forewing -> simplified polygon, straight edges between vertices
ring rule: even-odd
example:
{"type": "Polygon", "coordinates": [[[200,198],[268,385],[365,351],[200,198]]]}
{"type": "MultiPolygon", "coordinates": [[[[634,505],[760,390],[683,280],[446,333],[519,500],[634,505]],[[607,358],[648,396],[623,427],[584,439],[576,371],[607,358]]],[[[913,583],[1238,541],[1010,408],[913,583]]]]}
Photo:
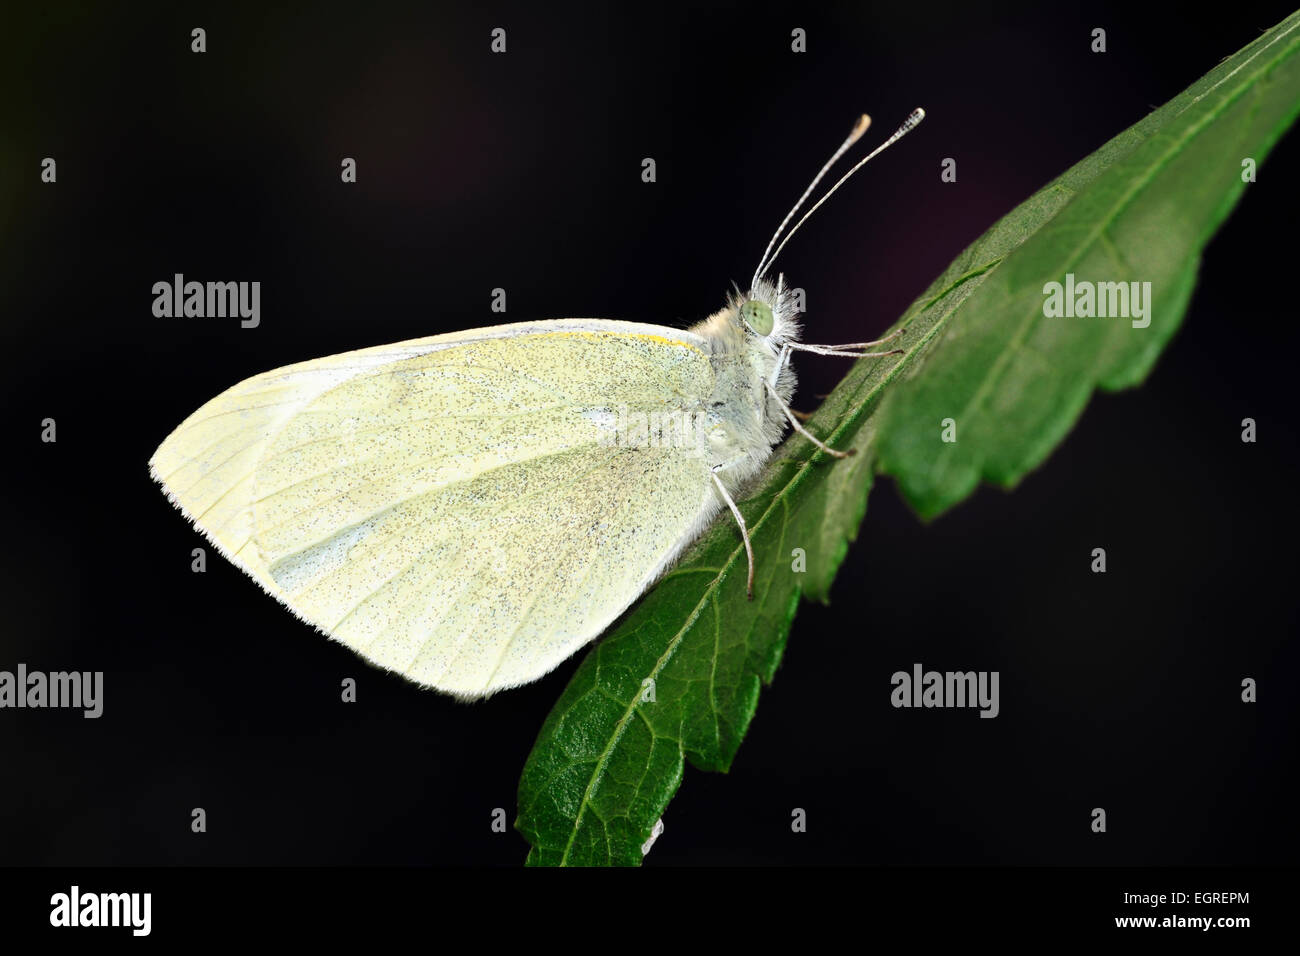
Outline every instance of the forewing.
{"type": "Polygon", "coordinates": [[[712,370],[701,342],[686,332],[625,323],[574,320],[500,327],[350,353],[265,373],[236,386],[195,412],[157,451],[150,466],[171,497],[222,550],[297,613],[381,665],[451,693],[476,696],[537,678],[596,635],[652,578],[714,505],[706,467],[691,448],[609,446],[608,422],[621,409],[663,412],[711,394],[712,370]]]}

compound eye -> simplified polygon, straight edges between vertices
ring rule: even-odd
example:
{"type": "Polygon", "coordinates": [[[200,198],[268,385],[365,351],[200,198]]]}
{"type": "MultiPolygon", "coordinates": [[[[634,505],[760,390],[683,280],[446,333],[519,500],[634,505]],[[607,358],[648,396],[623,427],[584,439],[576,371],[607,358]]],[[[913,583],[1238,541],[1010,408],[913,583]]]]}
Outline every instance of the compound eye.
{"type": "Polygon", "coordinates": [[[747,326],[758,335],[765,337],[771,334],[774,327],[774,319],[770,308],[765,303],[755,300],[748,300],[740,308],[740,316],[747,326]]]}

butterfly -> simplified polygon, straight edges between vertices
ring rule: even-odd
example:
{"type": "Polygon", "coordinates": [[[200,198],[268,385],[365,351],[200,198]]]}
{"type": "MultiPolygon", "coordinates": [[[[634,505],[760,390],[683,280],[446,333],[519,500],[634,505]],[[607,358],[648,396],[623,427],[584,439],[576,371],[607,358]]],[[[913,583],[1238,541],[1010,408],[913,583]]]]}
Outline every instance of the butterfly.
{"type": "Polygon", "coordinates": [[[690,329],[599,319],[567,319],[509,324],[367,348],[275,369],[242,381],[197,409],[164,440],[149,461],[150,472],[173,502],[220,551],[295,614],[372,662],[426,686],[469,700],[537,680],[596,637],[662,574],[723,509],[731,511],[747,552],[749,597],[753,598],[754,558],[748,531],[736,501],[790,426],[830,456],[845,457],[810,434],[790,407],[796,381],[789,362],[795,352],[844,357],[883,357],[902,350],[871,351],[904,331],[870,342],[828,346],[801,343],[795,298],[783,281],[766,278],[776,257],[809,216],[858,169],[921,122],[925,113],[917,108],[888,140],[849,170],[787,233],[785,228],[835,162],[864,134],[870,122],[864,115],[779,225],[746,291],[690,329]]]}

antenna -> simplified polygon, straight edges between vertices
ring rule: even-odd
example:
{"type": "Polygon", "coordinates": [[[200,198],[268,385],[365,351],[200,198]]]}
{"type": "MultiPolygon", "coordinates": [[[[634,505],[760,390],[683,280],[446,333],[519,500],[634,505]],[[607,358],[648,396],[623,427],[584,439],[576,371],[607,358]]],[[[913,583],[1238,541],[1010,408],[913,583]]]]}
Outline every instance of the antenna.
{"type": "Polygon", "coordinates": [[[867,114],[862,114],[855,124],[849,135],[826,162],[800,197],[781,222],[766,248],[751,282],[751,289],[763,275],[768,256],[785,227],[824,176],[841,156],[857,142],[870,126],[871,120],[867,114]]]}
{"type": "MultiPolygon", "coordinates": [[[[751,289],[773,264],[788,241],[818,208],[855,173],[865,164],[896,142],[922,122],[926,115],[924,110],[918,106],[889,138],[850,169],[810,208],[784,238],[769,258],[766,252],[751,283],[751,289]]],[[[829,162],[818,175],[795,207],[782,223],[782,229],[830,165],[829,162]]],[[[833,163],[861,134],[855,125],[856,136],[851,136],[831,160],[833,163]]],[[[770,251],[772,243],[768,243],[770,251]]],[[[772,242],[778,237],[774,236],[772,242]]],[[[780,235],[781,229],[776,234],[780,235]]]]}

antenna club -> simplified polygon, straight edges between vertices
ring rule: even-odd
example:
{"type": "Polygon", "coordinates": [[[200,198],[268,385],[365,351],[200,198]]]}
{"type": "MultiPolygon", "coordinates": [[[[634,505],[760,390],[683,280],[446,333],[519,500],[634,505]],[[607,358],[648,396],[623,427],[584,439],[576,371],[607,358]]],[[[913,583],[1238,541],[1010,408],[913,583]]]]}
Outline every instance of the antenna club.
{"type": "Polygon", "coordinates": [[[767,246],[751,281],[751,289],[755,288],[790,239],[810,216],[859,169],[874,157],[904,136],[924,119],[926,114],[923,108],[917,107],[909,115],[902,125],[884,142],[856,164],[829,189],[803,216],[787,234],[784,230],[794,215],[808,198],[829,169],[862,135],[870,124],[870,117],[865,113],[860,116],[849,135],[818,173],[778,227],[767,246]]]}

